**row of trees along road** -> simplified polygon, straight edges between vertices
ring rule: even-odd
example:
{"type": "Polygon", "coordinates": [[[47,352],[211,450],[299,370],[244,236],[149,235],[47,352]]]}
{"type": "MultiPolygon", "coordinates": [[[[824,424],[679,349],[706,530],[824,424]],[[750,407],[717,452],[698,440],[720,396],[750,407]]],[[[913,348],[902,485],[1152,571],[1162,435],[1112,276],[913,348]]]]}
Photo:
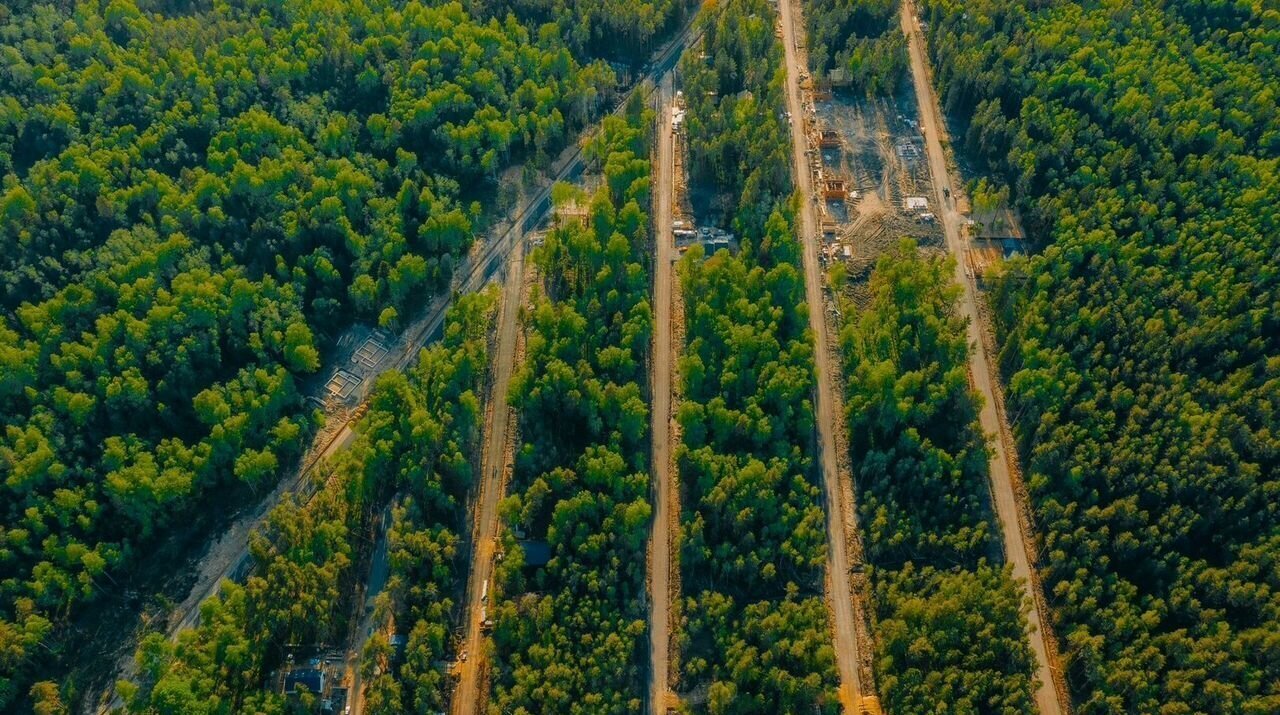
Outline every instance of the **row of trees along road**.
{"type": "Polygon", "coordinates": [[[967,327],[957,308],[961,288],[953,283],[954,259],[919,256],[913,242],[906,240],[879,260],[870,278],[870,304],[863,310],[847,306],[849,318],[841,336],[853,477],[873,591],[876,681],[888,712],[1035,713],[1032,691],[1034,661],[1027,642],[1025,605],[1007,566],[1003,568],[988,483],[988,453],[978,420],[979,396],[969,387],[967,327]]]}
{"type": "Polygon", "coordinates": [[[1280,17],[1273,3],[1183,1],[1112,3],[925,0],[923,11],[945,109],[960,119],[958,141],[1011,188],[1042,253],[1011,265],[995,297],[1009,405],[1042,544],[1040,566],[1054,628],[1064,646],[1067,681],[1080,715],[1107,713],[1280,712],[1280,261],[1280,17]]]}
{"type": "Polygon", "coordinates": [[[642,600],[645,587],[645,544],[652,511],[649,501],[649,416],[645,388],[653,318],[648,296],[651,280],[645,261],[649,232],[651,112],[636,97],[623,117],[609,117],[587,151],[602,168],[603,183],[590,195],[564,185],[556,192],[558,203],[572,200],[587,208],[586,220],[561,219],[532,256],[541,280],[522,319],[527,338],[524,361],[512,379],[509,398],[517,415],[519,434],[509,495],[500,505],[504,558],[498,566],[490,596],[493,660],[490,711],[565,714],[639,713],[643,702],[647,628],[642,600]],[[546,564],[529,562],[517,531],[550,549],[546,564]]]}
{"type": "MultiPolygon", "coordinates": [[[[513,160],[545,163],[615,90],[614,70],[594,57],[600,43],[560,36],[533,7],[466,8],[461,4],[347,0],[216,3],[166,0],[54,3],[13,0],[0,9],[0,351],[0,709],[24,700],[35,678],[61,677],[62,698],[78,698],[83,678],[67,669],[94,656],[73,627],[95,600],[102,606],[84,627],[96,632],[103,619],[134,621],[138,608],[103,605],[102,594],[150,586],[132,581],[145,553],[153,564],[196,542],[217,513],[262,491],[293,463],[313,430],[299,399],[298,380],[319,368],[325,349],[354,317],[394,328],[447,282],[496,194],[498,173],[513,160]]],[[[673,25],[682,7],[666,0],[627,4],[648,28],[608,57],[638,64],[658,29],[673,25]]],[[[599,15],[604,2],[584,0],[576,5],[599,15]]]]}
{"type": "Polygon", "coordinates": [[[445,711],[451,693],[444,664],[452,660],[451,637],[459,616],[469,552],[461,547],[472,524],[465,506],[473,483],[484,415],[481,398],[486,392],[491,364],[487,349],[500,291],[493,286],[483,293],[460,296],[450,312],[442,343],[425,350],[405,381],[396,373],[384,380],[390,385],[375,395],[364,421],[376,448],[343,458],[361,463],[365,473],[382,480],[374,503],[381,504],[394,494],[388,534],[388,579],[376,602],[373,632],[360,655],[365,694],[364,712],[370,715],[427,714],[445,711]],[[393,630],[406,638],[402,652],[392,648],[388,636],[393,630]]]}
{"type": "Polygon", "coordinates": [[[690,249],[678,268],[686,310],[687,340],[679,366],[684,396],[677,413],[683,434],[677,457],[682,496],[680,640],[681,689],[696,696],[694,711],[716,713],[838,712],[837,675],[822,584],[827,538],[812,456],[815,424],[811,397],[814,381],[812,332],[808,330],[798,241],[795,235],[788,132],[782,117],[784,76],[782,49],[774,36],[776,14],[764,0],[728,0],[708,23],[701,47],[687,52],[680,66],[688,109],[689,164],[694,182],[717,188],[730,204],[729,224],[742,241],[737,255],[723,250],[707,259],[699,246],[690,249]]]}
{"type": "Polygon", "coordinates": [[[458,586],[460,530],[466,526],[464,499],[472,480],[471,456],[476,453],[483,414],[479,399],[488,369],[486,349],[498,293],[494,290],[461,297],[448,316],[443,341],[422,351],[419,362],[406,373],[389,372],[379,379],[352,445],[316,473],[329,476],[320,491],[305,505],[289,498],[272,512],[263,530],[251,537],[252,573],[244,585],[225,582],[219,595],[202,604],[200,623],[171,640],[162,633],[147,635],[137,653],[139,679],[119,686],[128,712],[143,715],[222,715],[251,712],[272,714],[314,712],[318,702],[311,696],[288,699],[268,686],[270,674],[284,663],[286,644],[345,643],[354,582],[363,576],[353,568],[359,540],[367,538],[372,520],[396,493],[401,495],[391,532],[391,573],[386,607],[410,633],[399,669],[374,674],[366,709],[373,714],[438,712],[446,698],[442,665],[452,595],[458,586]]]}

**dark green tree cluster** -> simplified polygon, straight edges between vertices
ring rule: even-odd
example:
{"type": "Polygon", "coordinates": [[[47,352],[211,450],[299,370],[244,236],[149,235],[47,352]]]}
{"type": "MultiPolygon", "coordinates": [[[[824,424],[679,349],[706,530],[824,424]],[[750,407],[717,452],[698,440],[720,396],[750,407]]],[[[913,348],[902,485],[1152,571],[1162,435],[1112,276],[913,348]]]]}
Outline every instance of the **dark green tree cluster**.
{"type": "Polygon", "coordinates": [[[1022,592],[1006,570],[983,562],[974,567],[941,569],[907,562],[901,570],[876,571],[874,594],[876,605],[876,675],[886,712],[919,713],[1026,715],[1037,712],[1032,694],[1034,662],[1022,628],[1027,615],[1022,592]]]}
{"type": "Polygon", "coordinates": [[[600,58],[623,64],[639,64],[655,49],[661,37],[677,27],[695,6],[694,0],[642,0],[630,2],[617,2],[609,0],[468,0],[467,5],[476,9],[477,14],[502,17],[511,12],[532,27],[537,27],[539,34],[552,34],[561,39],[579,59],[600,58]]]}
{"type": "MultiPolygon", "coordinates": [[[[680,266],[689,341],[680,365],[685,395],[677,411],[684,438],[677,454],[684,501],[681,558],[685,618],[680,651],[686,690],[710,685],[709,713],[836,712],[834,656],[822,593],[826,546],[825,522],[812,472],[813,412],[813,353],[800,274],[791,262],[765,270],[750,256],[733,256],[724,250],[703,263],[700,248],[693,248],[680,266]]],[[[774,242],[795,242],[792,228],[780,207],[765,229],[774,242]]]]}
{"type": "Polygon", "coordinates": [[[960,137],[1012,190],[1044,252],[1012,268],[997,297],[1009,404],[1043,545],[1042,577],[1079,713],[1280,712],[1280,441],[1276,429],[1280,412],[1280,202],[1280,20],[1273,3],[1178,1],[1119,4],[929,1],[926,5],[937,77],[951,115],[970,118],[960,137]]]}
{"type": "MultiPolygon", "coordinates": [[[[699,50],[685,52],[679,68],[687,110],[685,126],[689,147],[691,180],[713,186],[733,201],[727,227],[752,240],[760,239],[774,206],[791,195],[789,132],[784,113],[783,50],[774,35],[776,13],[762,0],[726,0],[699,19],[705,29],[699,50]]],[[[781,256],[777,261],[790,261],[791,257],[781,256]]]]}
{"type": "Polygon", "coordinates": [[[908,64],[906,40],[900,25],[900,0],[813,0],[805,5],[809,58],[812,71],[825,78],[831,70],[841,69],[853,86],[871,95],[892,95],[907,77],[908,64]]]}
{"type": "Polygon", "coordinates": [[[244,585],[226,582],[218,595],[201,604],[200,625],[181,632],[175,642],[158,632],[147,636],[137,652],[138,682],[120,684],[128,712],[151,715],[313,712],[269,689],[266,675],[281,664],[286,643],[345,643],[355,569],[356,539],[368,531],[373,517],[395,493],[404,495],[403,504],[394,510],[389,587],[399,618],[412,629],[400,673],[377,673],[370,687],[384,705],[373,712],[433,713],[441,709],[445,693],[439,668],[451,606],[449,595],[456,587],[458,530],[465,522],[461,506],[471,482],[471,456],[478,439],[483,414],[477,396],[487,373],[486,345],[497,291],[463,296],[450,314],[443,342],[421,352],[419,363],[407,373],[389,372],[379,380],[351,447],[334,457],[322,487],[306,504],[289,499],[272,512],[264,529],[251,537],[252,573],[244,585]]]}
{"type": "Polygon", "coordinates": [[[784,104],[782,52],[772,33],[776,15],[763,0],[731,0],[711,19],[703,45],[688,52],[681,63],[688,106],[691,165],[726,180],[717,186],[739,202],[734,225],[744,237],[740,255],[722,251],[704,261],[701,247],[692,248],[678,267],[686,308],[687,343],[679,365],[684,395],[677,412],[683,435],[677,453],[682,497],[681,571],[682,577],[681,688],[708,694],[701,711],[717,713],[839,712],[834,654],[822,592],[826,547],[825,522],[813,476],[813,346],[798,263],[801,251],[792,224],[789,136],[779,113],[784,104]]]}
{"type": "Polygon", "coordinates": [[[526,348],[524,362],[511,381],[510,400],[518,414],[519,439],[510,491],[502,506],[505,560],[498,566],[492,606],[494,658],[492,712],[576,714],[639,713],[642,707],[647,629],[642,601],[645,587],[645,548],[651,516],[648,469],[649,417],[645,388],[653,318],[648,296],[651,276],[643,259],[648,241],[650,189],[649,132],[653,114],[636,103],[625,118],[609,117],[590,152],[602,167],[604,182],[590,199],[586,222],[567,218],[551,231],[533,257],[543,283],[525,314],[526,348]],[[550,562],[528,566],[517,531],[550,547],[550,562]]]}
{"type": "Polygon", "coordinates": [[[538,158],[559,149],[613,88],[613,74],[602,62],[583,67],[554,32],[534,36],[515,19],[477,22],[459,4],[334,0],[208,2],[113,0],[0,8],[0,502],[0,708],[25,693],[30,674],[51,669],[68,650],[58,628],[169,531],[181,532],[198,506],[263,487],[293,461],[308,431],[294,379],[317,370],[326,344],[353,319],[408,314],[449,281],[456,260],[472,243],[472,228],[502,166],[516,158],[538,158]]]}
{"type": "Polygon", "coordinates": [[[867,537],[867,559],[874,565],[895,570],[908,561],[931,564],[972,563],[989,553],[991,542],[987,452],[977,419],[979,396],[972,391],[968,382],[966,322],[956,309],[961,288],[951,280],[951,261],[919,257],[911,240],[905,240],[878,261],[871,277],[871,306],[859,313],[854,312],[841,335],[847,381],[846,405],[854,482],[858,489],[859,518],[867,537]]]}
{"type": "Polygon", "coordinates": [[[922,258],[911,240],[880,258],[871,276],[871,305],[852,317],[840,336],[845,365],[849,438],[860,521],[874,588],[877,680],[889,712],[1032,713],[1033,658],[1026,639],[1026,620],[1020,592],[1007,570],[988,565],[987,558],[1000,552],[993,541],[987,452],[978,420],[979,397],[968,385],[966,324],[956,308],[961,288],[953,283],[954,259],[922,258]]]}

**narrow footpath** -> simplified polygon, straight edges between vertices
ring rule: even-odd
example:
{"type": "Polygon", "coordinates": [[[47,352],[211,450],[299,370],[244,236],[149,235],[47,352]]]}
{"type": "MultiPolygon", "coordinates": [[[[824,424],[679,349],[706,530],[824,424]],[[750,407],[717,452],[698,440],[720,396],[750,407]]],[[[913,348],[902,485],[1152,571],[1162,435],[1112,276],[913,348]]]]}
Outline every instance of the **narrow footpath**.
{"type": "Polygon", "coordinates": [[[993,382],[985,345],[980,334],[977,289],[966,267],[966,250],[959,228],[962,218],[956,208],[955,198],[962,189],[962,184],[953,181],[948,169],[942,143],[947,133],[932,83],[924,48],[925,42],[917,21],[913,2],[903,0],[901,11],[902,27],[908,38],[910,62],[930,170],[948,247],[956,259],[955,279],[963,288],[961,308],[968,322],[970,372],[975,387],[983,397],[979,421],[984,432],[998,441],[990,453],[990,476],[994,507],[999,520],[1006,557],[1031,606],[1028,617],[1032,630],[1030,640],[1035,656],[1038,685],[1035,698],[1039,712],[1045,715],[1061,715],[1070,711],[1055,645],[1042,617],[1043,600],[1038,597],[1039,583],[1032,569],[1030,525],[1024,525],[1012,481],[1009,460],[1017,458],[1015,448],[998,420],[993,382]]]}

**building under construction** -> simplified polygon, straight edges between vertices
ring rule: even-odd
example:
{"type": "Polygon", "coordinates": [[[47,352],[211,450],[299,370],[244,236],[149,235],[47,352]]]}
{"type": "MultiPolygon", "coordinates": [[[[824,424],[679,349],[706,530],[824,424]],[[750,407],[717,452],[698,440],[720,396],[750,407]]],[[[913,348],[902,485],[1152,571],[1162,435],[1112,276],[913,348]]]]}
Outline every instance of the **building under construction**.
{"type": "Polygon", "coordinates": [[[813,200],[820,211],[820,259],[824,266],[838,261],[847,267],[846,290],[865,290],[865,280],[878,256],[908,236],[924,250],[942,250],[943,236],[930,205],[933,188],[926,161],[918,148],[923,143],[911,115],[911,108],[899,102],[873,101],[841,93],[829,100],[816,100],[808,154],[814,189],[813,200]]]}
{"type": "Polygon", "coordinates": [[[843,201],[848,198],[849,193],[846,181],[838,177],[825,177],[822,182],[822,196],[825,201],[843,201]]]}
{"type": "Polygon", "coordinates": [[[553,214],[552,222],[554,226],[558,228],[576,223],[585,228],[589,225],[590,210],[589,206],[576,200],[570,200],[557,207],[553,214]]]}

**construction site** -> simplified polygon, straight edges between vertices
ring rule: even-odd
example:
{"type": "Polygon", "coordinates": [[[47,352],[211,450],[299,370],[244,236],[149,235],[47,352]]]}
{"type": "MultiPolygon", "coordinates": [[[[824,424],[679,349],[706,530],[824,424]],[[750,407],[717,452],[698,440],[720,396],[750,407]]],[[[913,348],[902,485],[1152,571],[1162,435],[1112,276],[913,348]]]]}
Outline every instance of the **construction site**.
{"type": "MultiPolygon", "coordinates": [[[[870,297],[868,277],[878,257],[904,237],[914,239],[922,252],[955,256],[955,281],[963,290],[959,306],[968,323],[970,384],[984,396],[979,419],[985,433],[997,436],[998,448],[990,451],[991,496],[1002,536],[1004,555],[1028,600],[1029,643],[1036,658],[1035,702],[1040,713],[1070,712],[1055,638],[1045,625],[1043,594],[1034,565],[1035,544],[1027,500],[1003,406],[1003,395],[988,359],[994,347],[989,330],[981,329],[980,293],[986,276],[1005,259],[1025,249],[1020,220],[1000,192],[983,191],[973,207],[953,172],[955,156],[948,156],[951,144],[929,76],[922,32],[912,4],[905,0],[900,9],[902,28],[908,39],[912,82],[893,94],[868,98],[832,90],[830,80],[814,83],[803,70],[806,51],[790,27],[800,23],[798,3],[782,13],[789,65],[799,77],[799,91],[791,89],[791,104],[800,108],[802,124],[793,127],[797,155],[805,151],[798,178],[811,217],[804,229],[829,277],[824,297],[825,316],[813,318],[819,344],[819,378],[829,374],[829,392],[839,403],[840,377],[821,363],[837,349],[824,335],[841,323],[841,308],[857,310],[865,306],[870,297]]],[[[868,585],[861,572],[843,588],[834,588],[837,644],[841,636],[841,620],[853,620],[859,657],[857,678],[862,712],[879,711],[868,655],[873,649],[869,638],[868,585]],[[851,593],[859,613],[852,617],[839,613],[845,592],[851,593]]],[[[841,455],[836,470],[841,476],[839,490],[848,541],[849,564],[861,564],[847,437],[835,419],[825,451],[841,455]]]]}
{"type": "Polygon", "coordinates": [[[849,279],[845,285],[855,298],[879,255],[904,237],[912,238],[924,251],[944,252],[944,235],[933,206],[935,194],[923,149],[923,139],[916,116],[915,98],[907,91],[890,98],[867,98],[828,87],[816,87],[808,95],[809,128],[807,158],[815,194],[809,198],[817,205],[820,224],[820,261],[825,269],[842,262],[849,279]]]}

